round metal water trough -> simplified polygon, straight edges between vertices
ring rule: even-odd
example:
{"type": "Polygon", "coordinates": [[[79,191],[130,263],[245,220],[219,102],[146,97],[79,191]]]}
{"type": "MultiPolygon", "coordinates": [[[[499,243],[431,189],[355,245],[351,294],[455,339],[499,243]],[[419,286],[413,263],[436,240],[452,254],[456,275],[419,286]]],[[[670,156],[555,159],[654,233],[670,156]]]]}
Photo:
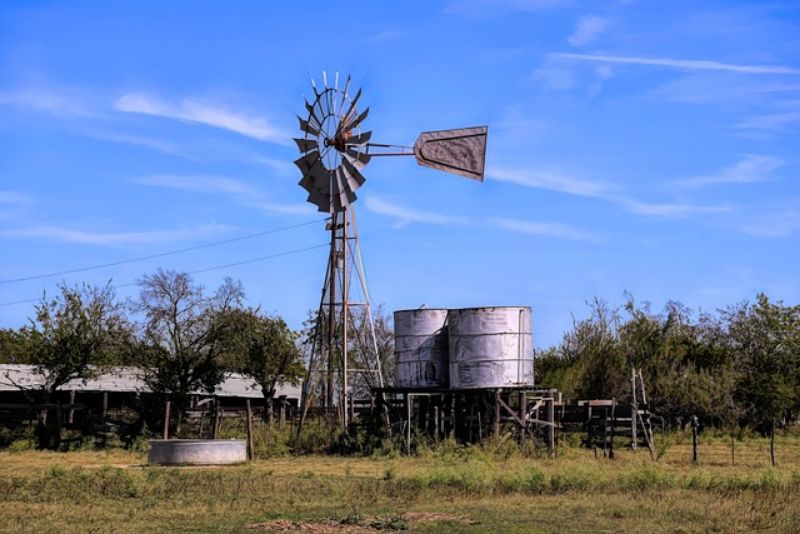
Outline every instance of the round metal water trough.
{"type": "Polygon", "coordinates": [[[226,465],[243,463],[247,461],[246,441],[234,439],[230,440],[157,439],[148,441],[148,465],[226,465]]]}

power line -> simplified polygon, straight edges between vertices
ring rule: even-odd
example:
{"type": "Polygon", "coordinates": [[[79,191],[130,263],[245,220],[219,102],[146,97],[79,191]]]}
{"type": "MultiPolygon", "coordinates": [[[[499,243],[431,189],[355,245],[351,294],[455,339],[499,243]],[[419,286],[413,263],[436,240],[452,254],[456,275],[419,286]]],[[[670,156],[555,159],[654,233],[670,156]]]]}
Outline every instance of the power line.
{"type": "Polygon", "coordinates": [[[50,273],[0,281],[0,285],[47,278],[82,272],[148,260],[211,247],[263,236],[301,227],[319,223],[322,219],[316,219],[316,220],[289,226],[276,228],[256,233],[184,248],[145,256],[90,266],[61,271],[50,273]]]}
{"type": "MultiPolygon", "coordinates": [[[[293,250],[273,254],[236,262],[229,263],[210,267],[193,271],[189,271],[188,274],[198,274],[231,267],[263,261],[270,259],[286,256],[330,246],[329,242],[293,250]]],[[[29,299],[9,302],[0,303],[0,307],[37,302],[41,299],[29,299]]],[[[111,286],[115,289],[134,286],[138,284],[135,282],[111,286]]]]}

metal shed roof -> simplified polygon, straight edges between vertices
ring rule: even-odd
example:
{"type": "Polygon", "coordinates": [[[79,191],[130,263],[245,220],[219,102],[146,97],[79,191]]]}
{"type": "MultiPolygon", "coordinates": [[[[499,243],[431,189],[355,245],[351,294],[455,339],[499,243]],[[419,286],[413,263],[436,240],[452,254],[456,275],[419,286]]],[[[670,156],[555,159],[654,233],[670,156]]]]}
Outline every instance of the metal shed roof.
{"type": "MultiPolygon", "coordinates": [[[[98,377],[85,381],[73,380],[59,388],[62,391],[113,392],[150,392],[150,388],[144,382],[142,369],[134,367],[116,367],[105,369],[98,377]]],[[[29,389],[40,387],[44,382],[45,375],[39,372],[35,365],[0,364],[0,392],[11,391],[18,391],[22,388],[29,389]]],[[[252,378],[238,373],[227,373],[222,383],[217,386],[215,395],[222,397],[262,398],[261,388],[252,378]]],[[[300,387],[289,384],[280,384],[276,389],[276,396],[287,396],[287,398],[300,398],[300,387]]],[[[195,391],[196,394],[207,395],[205,391],[195,391]]]]}

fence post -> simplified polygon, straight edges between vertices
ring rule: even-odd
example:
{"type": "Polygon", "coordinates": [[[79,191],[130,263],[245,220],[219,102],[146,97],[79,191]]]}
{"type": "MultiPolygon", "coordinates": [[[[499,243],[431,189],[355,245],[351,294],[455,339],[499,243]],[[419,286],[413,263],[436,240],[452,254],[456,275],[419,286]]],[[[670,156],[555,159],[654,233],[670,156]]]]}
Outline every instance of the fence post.
{"type": "Polygon", "coordinates": [[[492,434],[495,439],[499,438],[500,434],[500,407],[501,391],[499,390],[495,390],[494,399],[494,410],[493,425],[492,434]]]}
{"type": "Polygon", "coordinates": [[[698,458],[698,431],[699,421],[697,417],[693,415],[691,419],[692,435],[692,462],[697,464],[698,458]]]}
{"type": "Polygon", "coordinates": [[[555,398],[551,397],[547,402],[548,438],[548,448],[551,456],[555,458],[555,398]]]}
{"type": "Polygon", "coordinates": [[[168,439],[169,433],[170,414],[171,410],[171,401],[167,399],[165,407],[165,414],[163,430],[163,439],[168,439]]]}
{"type": "Polygon", "coordinates": [[[219,419],[219,406],[218,401],[216,397],[214,397],[212,403],[213,407],[212,428],[212,439],[217,439],[219,419]]]}
{"type": "Polygon", "coordinates": [[[251,403],[250,399],[246,399],[246,422],[247,444],[247,453],[249,461],[254,459],[253,433],[252,422],[252,416],[251,403]]]}
{"type": "Polygon", "coordinates": [[[74,408],[76,396],[76,390],[72,389],[74,390],[70,390],[70,405],[68,413],[68,422],[70,425],[74,423],[74,408]]]}

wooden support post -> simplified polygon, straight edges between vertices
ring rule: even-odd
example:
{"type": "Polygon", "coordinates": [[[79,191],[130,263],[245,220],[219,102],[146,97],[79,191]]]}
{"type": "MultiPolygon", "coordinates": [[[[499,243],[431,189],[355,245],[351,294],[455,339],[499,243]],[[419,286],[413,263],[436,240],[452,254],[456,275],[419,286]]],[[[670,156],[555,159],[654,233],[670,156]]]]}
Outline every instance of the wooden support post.
{"type": "Polygon", "coordinates": [[[68,413],[68,423],[73,425],[74,421],[74,408],[76,396],[76,390],[70,390],[70,405],[68,413]]]}
{"type": "Polygon", "coordinates": [[[280,402],[279,415],[279,422],[282,426],[286,421],[287,399],[287,397],[285,394],[278,397],[280,402]]]}
{"type": "Polygon", "coordinates": [[[452,416],[453,434],[457,440],[463,439],[464,432],[462,428],[463,424],[463,419],[462,415],[463,409],[462,393],[455,393],[453,396],[453,409],[452,416]]]}
{"type": "Polygon", "coordinates": [[[697,464],[698,460],[698,432],[699,422],[697,416],[693,415],[691,419],[692,435],[692,462],[697,464]]]}
{"type": "Polygon", "coordinates": [[[405,392],[404,396],[406,411],[406,449],[407,455],[411,456],[411,429],[412,411],[412,407],[413,397],[409,394],[405,392]]]}
{"type": "Polygon", "coordinates": [[[355,401],[353,393],[349,393],[348,398],[349,412],[348,423],[352,425],[355,418],[355,401]]]}
{"type": "MultiPolygon", "coordinates": [[[[610,415],[610,432],[609,455],[609,459],[615,459],[615,448],[614,441],[616,429],[616,422],[615,411],[616,405],[615,400],[612,403],[610,415]]],[[[609,420],[607,418],[607,423],[609,420]]]]}
{"type": "Polygon", "coordinates": [[[631,417],[630,421],[631,437],[631,449],[635,451],[637,448],[638,435],[637,430],[637,421],[638,407],[636,391],[636,371],[635,367],[632,367],[631,374],[631,417]]]}
{"type": "Polygon", "coordinates": [[[774,468],[776,466],[775,451],[775,436],[776,424],[775,419],[772,419],[771,425],[770,438],[770,456],[771,464],[774,468]]]}
{"type": "Polygon", "coordinates": [[[169,439],[169,425],[170,421],[171,401],[167,399],[165,406],[165,411],[163,431],[163,439],[169,439]]]}
{"type": "Polygon", "coordinates": [[[103,392],[102,401],[102,419],[104,424],[107,416],[108,404],[108,392],[103,392]]]}
{"type": "Polygon", "coordinates": [[[555,457],[555,399],[551,397],[547,402],[547,414],[548,428],[547,432],[548,436],[548,447],[551,457],[555,457]]]}
{"type": "Polygon", "coordinates": [[[246,424],[247,446],[247,453],[248,459],[252,461],[254,458],[253,434],[252,419],[252,414],[251,403],[250,399],[246,399],[246,424]]]}
{"type": "Polygon", "coordinates": [[[519,417],[523,424],[520,435],[520,443],[523,444],[527,437],[527,397],[525,391],[520,390],[519,395],[519,417]]]}
{"type": "Polygon", "coordinates": [[[218,401],[216,397],[214,397],[212,403],[213,414],[212,415],[212,434],[211,439],[217,439],[219,426],[219,405],[218,401]]]}
{"type": "Polygon", "coordinates": [[[494,397],[494,412],[492,434],[495,439],[498,439],[500,436],[500,424],[501,402],[501,390],[497,389],[499,390],[495,390],[494,397]]]}
{"type": "Polygon", "coordinates": [[[440,409],[438,405],[433,407],[434,429],[434,441],[437,446],[439,442],[440,420],[440,409]]]}

